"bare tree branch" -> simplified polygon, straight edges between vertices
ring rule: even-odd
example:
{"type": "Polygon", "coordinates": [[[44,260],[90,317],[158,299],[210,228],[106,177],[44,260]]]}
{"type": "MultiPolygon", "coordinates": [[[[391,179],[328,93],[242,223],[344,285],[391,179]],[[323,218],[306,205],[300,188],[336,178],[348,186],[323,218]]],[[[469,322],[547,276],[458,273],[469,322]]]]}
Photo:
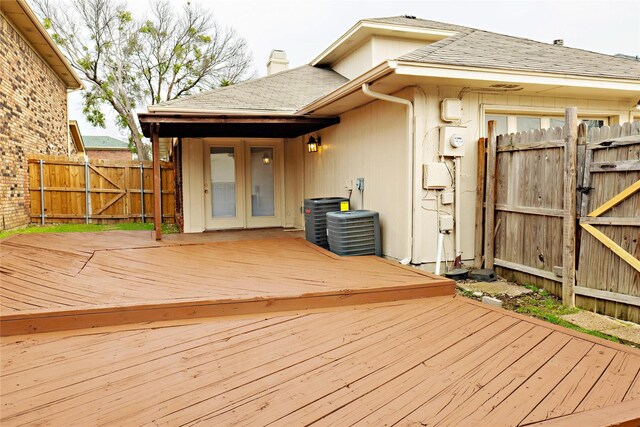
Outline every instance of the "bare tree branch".
{"type": "Polygon", "coordinates": [[[62,49],[89,88],[84,94],[83,112],[91,124],[105,127],[105,116],[101,109],[106,103],[116,112],[118,125],[130,131],[130,139],[142,160],[148,151],[145,147],[135,113],[136,109],[226,84],[240,81],[250,73],[251,63],[246,42],[231,29],[220,27],[213,19],[212,12],[187,3],[178,13],[168,0],[155,0],[151,2],[146,19],[136,20],[126,8],[126,4],[118,0],[77,0],[73,1],[33,0],[38,14],[43,18],[45,26],[62,49]]]}

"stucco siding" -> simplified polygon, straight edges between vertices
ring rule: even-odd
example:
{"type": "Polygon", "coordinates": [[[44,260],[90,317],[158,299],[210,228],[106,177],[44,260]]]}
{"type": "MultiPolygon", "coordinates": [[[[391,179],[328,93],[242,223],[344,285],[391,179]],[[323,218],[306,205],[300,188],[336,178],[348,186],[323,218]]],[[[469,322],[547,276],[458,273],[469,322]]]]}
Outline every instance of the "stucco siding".
{"type": "Polygon", "coordinates": [[[379,36],[373,36],[372,62],[374,66],[386,60],[392,60],[431,43],[423,40],[414,40],[403,38],[399,38],[379,36]]]}
{"type": "Polygon", "coordinates": [[[406,106],[385,102],[376,101],[341,115],[340,124],[324,129],[320,132],[322,139],[322,145],[318,153],[305,153],[305,198],[332,196],[347,196],[346,185],[347,180],[353,180],[354,189],[351,199],[352,209],[368,209],[380,212],[383,252],[387,256],[400,259],[407,256],[407,209],[410,209],[407,202],[409,187],[406,177],[407,159],[406,106]],[[355,180],[360,177],[365,178],[363,206],[361,195],[355,188],[355,180]]]}
{"type": "Polygon", "coordinates": [[[356,48],[347,55],[335,62],[331,67],[333,70],[346,77],[352,79],[371,69],[373,65],[372,59],[373,51],[373,42],[371,38],[356,48]]]}
{"type": "MultiPolygon", "coordinates": [[[[629,121],[632,113],[626,101],[520,95],[513,93],[497,94],[475,93],[465,93],[462,99],[463,113],[462,122],[467,129],[461,133],[465,136],[465,155],[461,161],[461,183],[458,188],[461,193],[461,246],[463,260],[474,259],[475,198],[476,194],[477,166],[477,142],[480,137],[485,136],[485,112],[539,116],[548,116],[563,117],[565,107],[578,106],[579,117],[597,117],[607,119],[610,124],[629,121]]],[[[416,111],[417,171],[424,162],[434,162],[439,160],[439,126],[446,124],[440,120],[440,102],[446,98],[458,98],[462,87],[421,86],[416,92],[416,111]]],[[[441,205],[436,198],[437,193],[433,191],[420,190],[420,207],[417,222],[419,229],[419,258],[422,263],[433,263],[436,258],[436,242],[438,230],[438,212],[453,213],[453,205],[441,205]]],[[[455,256],[453,245],[455,233],[450,233],[445,239],[445,251],[449,260],[455,256]]],[[[447,160],[449,166],[453,172],[453,161],[447,160]]]]}
{"type": "Polygon", "coordinates": [[[304,219],[302,211],[304,195],[304,189],[303,156],[306,149],[306,139],[299,137],[286,140],[284,146],[285,153],[284,157],[285,209],[285,227],[289,227],[304,228],[304,219]]]}

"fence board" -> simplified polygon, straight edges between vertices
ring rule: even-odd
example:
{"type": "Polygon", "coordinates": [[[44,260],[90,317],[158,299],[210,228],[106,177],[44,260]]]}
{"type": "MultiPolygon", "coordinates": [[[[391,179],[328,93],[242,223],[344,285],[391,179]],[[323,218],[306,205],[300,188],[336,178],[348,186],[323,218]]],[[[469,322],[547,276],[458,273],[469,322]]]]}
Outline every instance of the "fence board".
{"type": "MultiPolygon", "coordinates": [[[[622,257],[615,253],[580,226],[576,232],[577,243],[576,306],[639,323],[640,273],[632,267],[633,260],[640,259],[640,192],[628,191],[621,196],[619,202],[596,217],[586,216],[628,188],[634,188],[640,181],[640,121],[587,130],[585,125],[577,126],[578,152],[576,208],[579,212],[581,224],[590,224],[630,255],[622,257]]],[[[487,210],[495,214],[494,258],[497,272],[507,278],[523,283],[533,283],[559,296],[563,295],[560,279],[554,276],[554,267],[563,265],[562,251],[564,188],[562,180],[564,172],[564,144],[559,142],[567,136],[568,129],[552,129],[497,136],[495,183],[496,187],[495,200],[491,208],[486,198],[487,210]]]]}
{"type": "MultiPolygon", "coordinates": [[[[33,222],[39,222],[41,218],[39,160],[44,160],[44,206],[46,223],[82,223],[86,221],[87,205],[85,198],[87,181],[89,186],[89,223],[141,222],[143,217],[141,195],[140,162],[89,160],[89,180],[85,176],[85,161],[66,157],[38,156],[29,159],[29,186],[31,197],[31,216],[33,222]]],[[[162,186],[162,213],[163,221],[173,223],[175,219],[174,180],[173,163],[161,162],[162,186]]],[[[143,171],[145,222],[153,222],[153,209],[152,162],[142,162],[143,171]]]]}
{"type": "Polygon", "coordinates": [[[496,223],[501,222],[501,227],[496,231],[495,258],[501,260],[497,265],[501,274],[520,279],[527,275],[526,282],[531,282],[535,275],[535,283],[556,294],[562,289],[553,273],[553,266],[562,265],[561,243],[563,206],[562,183],[563,163],[563,146],[558,144],[558,140],[540,141],[534,140],[548,136],[556,138],[562,135],[559,129],[550,129],[543,132],[529,132],[498,137],[497,164],[496,178],[497,182],[496,201],[494,208],[496,212],[496,223]],[[521,147],[517,141],[527,141],[521,147]],[[506,269],[512,270],[509,274],[506,269]]]}

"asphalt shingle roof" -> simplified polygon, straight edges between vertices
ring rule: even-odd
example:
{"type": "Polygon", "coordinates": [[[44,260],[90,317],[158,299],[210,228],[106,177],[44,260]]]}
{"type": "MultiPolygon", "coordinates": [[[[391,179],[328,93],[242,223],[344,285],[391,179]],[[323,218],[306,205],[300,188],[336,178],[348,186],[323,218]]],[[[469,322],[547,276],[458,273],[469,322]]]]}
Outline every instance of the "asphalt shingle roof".
{"type": "Polygon", "coordinates": [[[366,22],[372,22],[386,24],[392,24],[415,27],[418,28],[433,29],[451,31],[457,31],[455,32],[470,30],[471,28],[463,26],[452,24],[435,21],[412,17],[410,18],[405,15],[401,16],[362,19],[366,22]]]}
{"type": "Polygon", "coordinates": [[[255,110],[268,112],[294,112],[306,105],[344,84],[348,79],[332,70],[305,65],[287,71],[221,88],[215,89],[186,97],[158,104],[155,106],[166,108],[206,110],[255,110]]]}
{"type": "MultiPolygon", "coordinates": [[[[489,32],[462,26],[404,16],[370,18],[363,21],[451,31],[457,34],[415,50],[396,59],[412,62],[475,67],[584,76],[640,80],[640,62],[614,56],[489,32]]],[[[241,114],[243,110],[262,111],[266,113],[294,113],[304,106],[322,97],[346,83],[348,79],[332,70],[305,65],[300,67],[264,77],[162,103],[155,106],[163,109],[219,111],[232,110],[241,114]]]]}
{"type": "Polygon", "coordinates": [[[84,143],[85,149],[111,149],[116,150],[121,149],[128,150],[129,148],[127,142],[108,136],[83,136],[82,138],[84,143]]]}
{"type": "MultiPolygon", "coordinates": [[[[459,26],[458,34],[423,47],[402,56],[396,59],[414,62],[476,67],[584,76],[640,80],[640,61],[632,62],[627,59],[570,47],[556,45],[459,26]]],[[[390,18],[394,23],[422,27],[437,28],[432,21],[399,17],[390,18]]],[[[443,24],[442,29],[454,29],[448,24],[443,24]]]]}

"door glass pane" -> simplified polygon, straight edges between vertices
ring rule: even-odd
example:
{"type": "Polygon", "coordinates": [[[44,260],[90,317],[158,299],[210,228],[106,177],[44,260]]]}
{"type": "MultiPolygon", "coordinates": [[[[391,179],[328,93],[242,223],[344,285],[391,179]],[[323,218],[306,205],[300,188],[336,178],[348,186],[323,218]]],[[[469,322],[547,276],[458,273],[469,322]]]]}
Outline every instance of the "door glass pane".
{"type": "Polygon", "coordinates": [[[250,147],[251,169],[251,202],[252,216],[256,217],[265,216],[275,216],[274,172],[274,151],[273,147],[250,147]]]}
{"type": "Polygon", "coordinates": [[[233,147],[210,147],[211,192],[212,214],[213,218],[226,217],[236,217],[236,190],[235,155],[233,147]]]}

